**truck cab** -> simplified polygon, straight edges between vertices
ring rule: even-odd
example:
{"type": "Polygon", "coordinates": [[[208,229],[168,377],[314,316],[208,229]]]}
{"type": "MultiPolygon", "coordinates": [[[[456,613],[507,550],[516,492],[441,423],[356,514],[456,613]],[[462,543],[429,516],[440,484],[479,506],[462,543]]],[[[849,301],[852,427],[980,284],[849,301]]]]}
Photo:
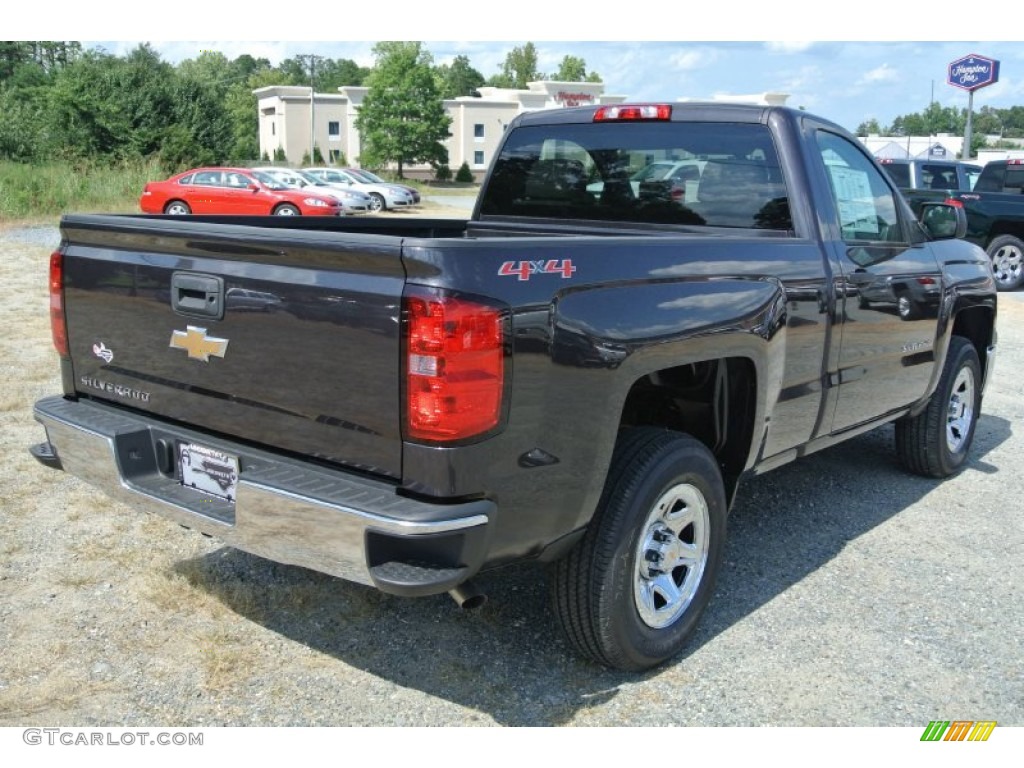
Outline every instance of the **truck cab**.
{"type": "Polygon", "coordinates": [[[879,158],[879,163],[901,189],[949,190],[970,191],[974,186],[983,168],[979,165],[956,161],[936,160],[879,158]]]}

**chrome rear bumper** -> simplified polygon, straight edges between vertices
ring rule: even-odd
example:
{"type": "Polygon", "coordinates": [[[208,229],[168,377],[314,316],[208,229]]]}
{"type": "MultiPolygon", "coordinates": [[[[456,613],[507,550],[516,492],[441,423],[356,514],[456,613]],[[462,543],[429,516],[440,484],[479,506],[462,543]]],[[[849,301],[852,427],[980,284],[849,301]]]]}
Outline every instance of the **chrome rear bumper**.
{"type": "Polygon", "coordinates": [[[414,595],[441,593],[466,580],[479,569],[485,554],[494,503],[484,500],[452,504],[431,503],[398,495],[394,485],[253,448],[93,401],[72,401],[59,396],[38,401],[34,414],[46,429],[47,443],[33,447],[33,455],[47,466],[62,469],[97,487],[112,498],[215,537],[236,548],[282,563],[302,566],[397,594],[414,595]],[[239,457],[237,499],[233,502],[183,486],[178,479],[173,446],[180,442],[195,443],[239,457]]]}

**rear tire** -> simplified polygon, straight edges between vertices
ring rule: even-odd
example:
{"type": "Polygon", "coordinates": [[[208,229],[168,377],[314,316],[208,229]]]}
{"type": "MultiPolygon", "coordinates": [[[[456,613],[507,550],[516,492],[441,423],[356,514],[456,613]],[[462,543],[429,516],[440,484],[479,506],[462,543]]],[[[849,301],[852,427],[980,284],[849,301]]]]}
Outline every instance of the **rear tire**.
{"type": "Polygon", "coordinates": [[[680,652],[712,595],[724,548],[727,507],[718,463],[708,449],[691,436],[666,430],[646,427],[626,430],[618,441],[599,506],[583,538],[565,558],[553,564],[550,585],[555,615],[567,640],[583,655],[605,666],[626,671],[641,671],[662,663],[680,652]]]}
{"type": "Polygon", "coordinates": [[[986,250],[991,259],[997,290],[1002,291],[1016,290],[1024,281],[1024,241],[1012,235],[1004,235],[994,238],[986,250]]]}
{"type": "Polygon", "coordinates": [[[924,411],[913,417],[905,417],[897,421],[895,427],[896,446],[901,462],[911,472],[928,477],[945,478],[959,471],[966,461],[980,413],[982,380],[979,358],[973,345],[966,338],[954,336],[951,340],[940,382],[924,411]]]}
{"type": "Polygon", "coordinates": [[[919,304],[913,300],[907,291],[902,291],[897,298],[897,305],[898,313],[901,319],[907,321],[918,319],[922,317],[923,313],[919,304]]]}
{"type": "Polygon", "coordinates": [[[188,204],[183,201],[178,200],[174,200],[167,203],[164,209],[164,213],[168,215],[190,215],[192,212],[188,204]]]}

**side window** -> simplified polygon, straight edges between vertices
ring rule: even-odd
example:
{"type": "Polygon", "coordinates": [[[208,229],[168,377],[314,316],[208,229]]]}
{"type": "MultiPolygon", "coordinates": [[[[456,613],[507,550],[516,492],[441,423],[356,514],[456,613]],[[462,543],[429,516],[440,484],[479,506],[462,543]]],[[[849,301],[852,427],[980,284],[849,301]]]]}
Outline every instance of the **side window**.
{"type": "Polygon", "coordinates": [[[1024,166],[1018,165],[1008,165],[1006,171],[1005,187],[1003,191],[1007,193],[1021,193],[1024,189],[1024,166]]]}
{"type": "Polygon", "coordinates": [[[219,171],[205,171],[196,173],[193,179],[192,184],[208,186],[217,186],[221,184],[222,173],[219,171]]]}
{"type": "Polygon", "coordinates": [[[839,217],[842,236],[845,241],[905,242],[897,212],[898,208],[892,191],[876,168],[858,148],[843,137],[824,131],[817,131],[817,141],[839,217]]]}

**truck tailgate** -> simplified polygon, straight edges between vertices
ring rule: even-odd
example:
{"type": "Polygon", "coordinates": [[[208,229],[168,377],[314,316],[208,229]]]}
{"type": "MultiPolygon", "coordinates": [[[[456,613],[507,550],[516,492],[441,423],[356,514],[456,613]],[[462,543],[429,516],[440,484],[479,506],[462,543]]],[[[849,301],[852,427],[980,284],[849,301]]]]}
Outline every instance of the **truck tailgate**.
{"type": "Polygon", "coordinates": [[[186,229],[174,220],[130,218],[111,224],[111,217],[68,216],[62,222],[65,303],[75,391],[81,394],[187,422],[214,432],[395,478],[401,475],[400,392],[400,308],[404,279],[399,238],[193,222],[186,229]]]}

